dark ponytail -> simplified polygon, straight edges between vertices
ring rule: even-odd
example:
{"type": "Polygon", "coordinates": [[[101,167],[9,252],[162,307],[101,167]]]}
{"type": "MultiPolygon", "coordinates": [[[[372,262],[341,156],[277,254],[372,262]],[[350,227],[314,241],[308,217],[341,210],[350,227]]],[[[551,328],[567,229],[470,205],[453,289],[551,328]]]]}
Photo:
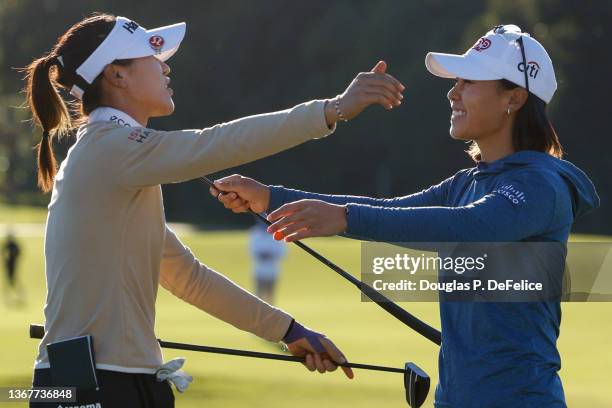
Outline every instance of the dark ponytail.
{"type": "MultiPolygon", "coordinates": [[[[547,153],[557,158],[562,158],[564,153],[563,148],[556,132],[546,113],[546,103],[534,94],[529,93],[527,100],[523,106],[517,112],[512,131],[512,140],[514,151],[531,150],[547,153]]],[[[481,161],[480,151],[476,143],[472,143],[467,153],[476,161],[481,161]]],[[[520,86],[503,78],[500,82],[502,89],[513,89],[520,86]]]]}
{"type": "MultiPolygon", "coordinates": [[[[93,53],[115,26],[116,17],[108,14],[95,14],[74,25],[60,38],[49,54],[34,61],[24,69],[26,83],[25,90],[27,101],[35,122],[43,131],[42,141],[36,146],[38,157],[38,185],[43,192],[49,192],[52,188],[57,169],[52,147],[54,138],[68,134],[74,124],[78,125],[83,123],[89,113],[100,105],[102,97],[101,86],[101,75],[86,87],[83,99],[72,102],[67,106],[57,89],[60,87],[69,92],[74,84],[82,84],[84,80],[76,75],[76,69],[93,53]],[[74,120],[70,119],[73,111],[74,120]]],[[[129,65],[132,60],[116,60],[112,64],[129,65]]]]}
{"type": "Polygon", "coordinates": [[[57,90],[54,82],[50,77],[50,67],[58,62],[55,55],[49,55],[32,62],[26,69],[26,89],[27,101],[35,121],[43,130],[43,136],[41,142],[36,146],[38,159],[38,185],[44,193],[51,190],[56,172],[56,163],[53,152],[52,143],[53,136],[65,134],[70,128],[70,115],[67,107],[57,90]]]}

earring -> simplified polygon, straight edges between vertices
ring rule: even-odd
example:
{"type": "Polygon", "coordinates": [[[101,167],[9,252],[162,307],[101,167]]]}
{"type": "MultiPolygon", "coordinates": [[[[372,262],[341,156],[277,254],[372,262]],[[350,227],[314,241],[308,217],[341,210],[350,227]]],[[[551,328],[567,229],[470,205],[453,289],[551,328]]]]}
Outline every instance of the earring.
{"type": "Polygon", "coordinates": [[[511,110],[510,106],[508,106],[507,112],[508,116],[510,116],[511,110]]]}

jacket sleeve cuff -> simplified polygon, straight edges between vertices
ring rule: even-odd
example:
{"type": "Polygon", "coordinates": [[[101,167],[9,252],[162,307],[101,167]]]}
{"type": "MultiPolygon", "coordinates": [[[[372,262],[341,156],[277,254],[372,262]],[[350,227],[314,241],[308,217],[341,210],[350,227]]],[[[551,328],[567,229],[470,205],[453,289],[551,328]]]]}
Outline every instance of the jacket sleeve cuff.
{"type": "Polygon", "coordinates": [[[278,185],[279,186],[269,186],[270,191],[270,195],[268,209],[267,213],[269,213],[277,209],[287,202],[286,199],[287,193],[286,189],[282,186],[278,185]]]}
{"type": "Polygon", "coordinates": [[[270,326],[268,331],[265,336],[260,336],[269,341],[273,342],[277,342],[281,341],[287,333],[293,321],[294,320],[292,316],[279,309],[278,312],[278,316],[276,322],[270,326]]]}
{"type": "MultiPolygon", "coordinates": [[[[348,203],[346,207],[347,227],[343,235],[350,237],[361,237],[359,238],[367,237],[372,232],[368,226],[371,214],[371,212],[369,215],[367,210],[371,207],[367,205],[348,203]]],[[[377,225],[375,221],[373,225],[377,225]]]]}

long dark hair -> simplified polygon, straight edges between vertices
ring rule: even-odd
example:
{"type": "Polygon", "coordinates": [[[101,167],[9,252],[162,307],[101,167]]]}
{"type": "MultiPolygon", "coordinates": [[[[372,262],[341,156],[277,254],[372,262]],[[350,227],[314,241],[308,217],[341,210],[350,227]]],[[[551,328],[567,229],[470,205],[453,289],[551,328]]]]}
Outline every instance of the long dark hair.
{"type": "MultiPolygon", "coordinates": [[[[558,158],[562,158],[564,151],[556,132],[546,113],[546,103],[541,99],[532,93],[528,93],[528,97],[525,103],[518,111],[513,125],[512,134],[512,142],[515,151],[529,150],[533,150],[546,153],[558,158]]],[[[476,161],[481,161],[481,156],[480,151],[476,143],[473,141],[467,152],[476,161]]],[[[505,79],[500,79],[500,86],[508,90],[517,88],[519,85],[505,79]]]]}
{"type": "MultiPolygon", "coordinates": [[[[82,83],[75,71],[102,42],[114,27],[116,17],[109,14],[96,13],[75,24],[64,34],[59,39],[51,51],[42,57],[35,60],[24,69],[26,85],[24,91],[35,123],[43,129],[42,141],[36,146],[38,159],[38,185],[43,192],[49,192],[53,186],[53,182],[57,169],[52,146],[53,138],[68,134],[74,124],[80,124],[89,113],[101,104],[101,75],[91,84],[87,86],[82,100],[72,101],[67,105],[58,91],[58,87],[68,91],[77,83],[82,83]]],[[[115,60],[113,64],[128,65],[132,60],[115,60]]]]}

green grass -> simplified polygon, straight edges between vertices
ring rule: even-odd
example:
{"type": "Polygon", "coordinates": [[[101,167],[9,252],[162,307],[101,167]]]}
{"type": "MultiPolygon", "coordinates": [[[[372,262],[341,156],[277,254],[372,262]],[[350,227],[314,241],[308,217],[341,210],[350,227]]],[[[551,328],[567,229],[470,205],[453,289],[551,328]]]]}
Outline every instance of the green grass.
{"type": "MultiPolygon", "coordinates": [[[[356,378],[350,382],[338,372],[323,375],[309,372],[297,364],[191,352],[164,351],[166,360],[181,355],[188,358],[184,369],[196,378],[185,394],[177,394],[177,407],[284,407],[289,404],[293,407],[390,407],[405,406],[401,374],[356,371],[356,378]]],[[[405,361],[415,361],[432,376],[432,390],[425,406],[430,407],[437,376],[437,347],[408,329],[371,303],[361,303],[359,294],[351,285],[295,247],[291,247],[278,288],[277,305],[293,314],[298,320],[329,335],[351,360],[361,362],[402,367],[405,361]]],[[[612,331],[610,323],[612,303],[563,303],[563,321],[559,345],[563,360],[561,373],[570,407],[612,407],[612,398],[608,391],[612,361],[612,331]]],[[[0,307],[0,386],[25,386],[29,384],[38,341],[28,339],[28,323],[42,322],[45,291],[41,237],[20,238],[24,248],[21,281],[27,288],[27,304],[20,309],[8,308],[3,302],[0,307]]],[[[157,307],[157,333],[160,338],[176,341],[275,352],[279,352],[276,347],[213,318],[160,289],[157,307]]],[[[233,279],[244,287],[251,288],[245,233],[239,232],[206,232],[181,236],[203,262],[233,279]]],[[[359,272],[359,242],[338,238],[309,240],[314,248],[355,274],[359,272]]],[[[439,328],[438,306],[434,303],[403,303],[404,307],[439,328]]]]}
{"type": "Polygon", "coordinates": [[[13,205],[2,202],[0,202],[0,224],[27,223],[44,223],[47,215],[47,208],[44,206],[35,206],[13,205]]]}

